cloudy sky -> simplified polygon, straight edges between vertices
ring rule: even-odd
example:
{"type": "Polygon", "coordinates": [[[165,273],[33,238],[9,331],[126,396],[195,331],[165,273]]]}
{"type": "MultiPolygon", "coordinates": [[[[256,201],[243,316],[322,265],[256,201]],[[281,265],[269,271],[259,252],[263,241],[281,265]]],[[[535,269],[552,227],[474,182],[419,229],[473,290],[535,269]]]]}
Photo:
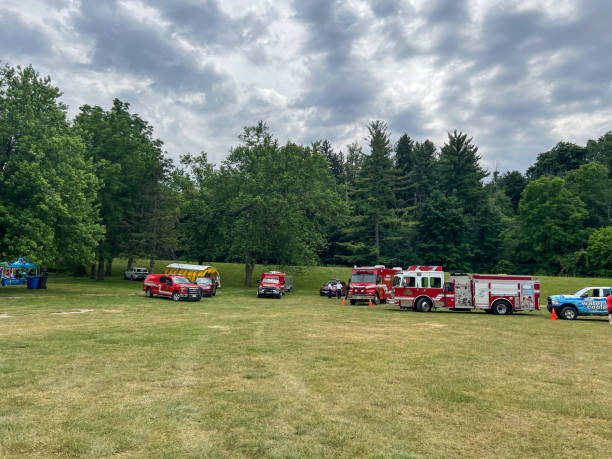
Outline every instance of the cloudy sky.
{"type": "Polygon", "coordinates": [[[63,92],[72,117],[84,103],[109,108],[114,97],[129,102],[133,110],[151,123],[172,158],[187,152],[207,151],[212,162],[222,161],[244,126],[265,120],[282,143],[288,140],[306,144],[318,139],[329,139],[337,150],[345,151],[348,142],[364,142],[366,123],[376,118],[388,122],[394,141],[404,132],[417,140],[431,139],[441,147],[449,130],[459,129],[472,135],[487,168],[526,170],[538,154],[563,140],[581,144],[612,129],[612,0],[284,0],[0,0],[0,60],[13,66],[32,64],[42,75],[50,75],[63,92]]]}

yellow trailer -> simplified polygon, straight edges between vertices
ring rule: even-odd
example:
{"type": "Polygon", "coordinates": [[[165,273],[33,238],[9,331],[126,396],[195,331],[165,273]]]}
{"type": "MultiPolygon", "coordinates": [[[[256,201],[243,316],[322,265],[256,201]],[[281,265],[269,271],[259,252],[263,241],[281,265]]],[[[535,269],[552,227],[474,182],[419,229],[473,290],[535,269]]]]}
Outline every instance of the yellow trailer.
{"type": "Polygon", "coordinates": [[[220,279],[220,274],[217,268],[210,266],[173,263],[165,267],[164,274],[176,274],[185,276],[193,282],[195,282],[197,278],[211,278],[218,288],[221,288],[220,279]]]}

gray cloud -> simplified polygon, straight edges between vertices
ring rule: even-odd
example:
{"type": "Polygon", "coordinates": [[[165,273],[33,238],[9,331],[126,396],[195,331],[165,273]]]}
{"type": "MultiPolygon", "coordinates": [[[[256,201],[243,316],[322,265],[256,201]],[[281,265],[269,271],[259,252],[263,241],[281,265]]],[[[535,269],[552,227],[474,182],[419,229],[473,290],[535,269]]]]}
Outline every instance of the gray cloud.
{"type": "Polygon", "coordinates": [[[23,22],[21,18],[16,14],[11,12],[4,12],[0,9],[0,50],[4,56],[18,56],[22,55],[35,56],[39,56],[47,54],[51,52],[51,44],[41,32],[34,27],[23,22]]]}
{"type": "Polygon", "coordinates": [[[402,0],[359,0],[351,3],[331,0],[306,0],[283,4],[269,1],[219,0],[144,0],[144,8],[132,0],[115,1],[5,0],[0,7],[0,57],[11,65],[33,64],[42,74],[50,73],[72,107],[85,103],[110,104],[113,97],[120,97],[155,126],[155,131],[175,157],[187,151],[207,150],[210,158],[220,163],[244,126],[265,119],[282,142],[289,139],[306,143],[326,137],[339,149],[347,142],[362,141],[365,124],[374,118],[387,121],[395,139],[405,132],[419,141],[429,137],[441,147],[447,132],[458,128],[473,136],[488,167],[525,170],[540,152],[549,149],[560,139],[582,143],[612,128],[612,62],[609,58],[612,40],[609,24],[612,6],[608,0],[568,1],[571,11],[565,15],[561,3],[548,11],[545,1],[477,3],[464,0],[435,0],[421,4],[402,0]]]}

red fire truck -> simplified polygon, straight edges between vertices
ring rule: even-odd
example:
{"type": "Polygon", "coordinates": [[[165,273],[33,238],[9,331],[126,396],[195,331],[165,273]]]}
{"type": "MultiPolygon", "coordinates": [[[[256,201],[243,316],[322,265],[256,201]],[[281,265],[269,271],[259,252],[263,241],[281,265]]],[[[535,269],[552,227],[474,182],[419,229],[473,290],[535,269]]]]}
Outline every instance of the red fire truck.
{"type": "Polygon", "coordinates": [[[394,275],[402,272],[402,268],[387,268],[383,265],[377,265],[372,267],[353,267],[352,274],[348,294],[348,299],[350,300],[350,304],[354,305],[358,301],[370,301],[374,304],[385,303],[392,295],[392,286],[394,275]]]}
{"type": "Polygon", "coordinates": [[[468,275],[464,273],[451,273],[447,281],[444,281],[445,275],[441,266],[411,266],[408,270],[396,275],[393,282],[393,298],[388,302],[398,306],[402,309],[411,308],[416,311],[423,312],[428,312],[435,308],[447,307],[452,310],[466,310],[481,309],[488,313],[503,315],[510,314],[514,311],[530,311],[539,309],[540,283],[538,279],[531,276],[519,275],[468,275]]]}

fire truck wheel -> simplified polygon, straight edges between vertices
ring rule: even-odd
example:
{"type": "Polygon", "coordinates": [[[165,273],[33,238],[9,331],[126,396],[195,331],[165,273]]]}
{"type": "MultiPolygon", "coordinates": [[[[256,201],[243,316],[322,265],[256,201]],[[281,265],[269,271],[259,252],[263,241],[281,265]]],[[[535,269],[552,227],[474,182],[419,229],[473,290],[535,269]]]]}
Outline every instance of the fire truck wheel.
{"type": "Polygon", "coordinates": [[[355,299],[351,299],[350,302],[351,305],[355,305],[356,304],[356,300],[355,299]]]}
{"type": "Polygon", "coordinates": [[[179,301],[180,299],[179,293],[175,291],[175,292],[172,293],[172,300],[175,301],[179,301]]]}
{"type": "Polygon", "coordinates": [[[149,297],[149,298],[153,296],[152,290],[149,286],[146,291],[146,296],[149,297]]]}
{"type": "Polygon", "coordinates": [[[418,312],[430,312],[432,308],[432,306],[428,299],[424,298],[422,298],[418,300],[417,304],[417,308],[418,312]]]}
{"type": "Polygon", "coordinates": [[[578,314],[576,308],[573,306],[565,306],[561,309],[560,313],[560,317],[565,320],[574,320],[577,318],[578,314]]]}
{"type": "Polygon", "coordinates": [[[417,305],[413,305],[411,308],[413,311],[418,312],[418,310],[416,306],[417,305]]]}
{"type": "Polygon", "coordinates": [[[374,300],[373,303],[375,305],[379,305],[380,303],[380,299],[378,295],[379,294],[375,294],[374,300]]]}
{"type": "Polygon", "coordinates": [[[495,302],[492,307],[493,311],[496,315],[506,315],[510,314],[511,308],[510,304],[506,301],[501,300],[495,302]]]}

